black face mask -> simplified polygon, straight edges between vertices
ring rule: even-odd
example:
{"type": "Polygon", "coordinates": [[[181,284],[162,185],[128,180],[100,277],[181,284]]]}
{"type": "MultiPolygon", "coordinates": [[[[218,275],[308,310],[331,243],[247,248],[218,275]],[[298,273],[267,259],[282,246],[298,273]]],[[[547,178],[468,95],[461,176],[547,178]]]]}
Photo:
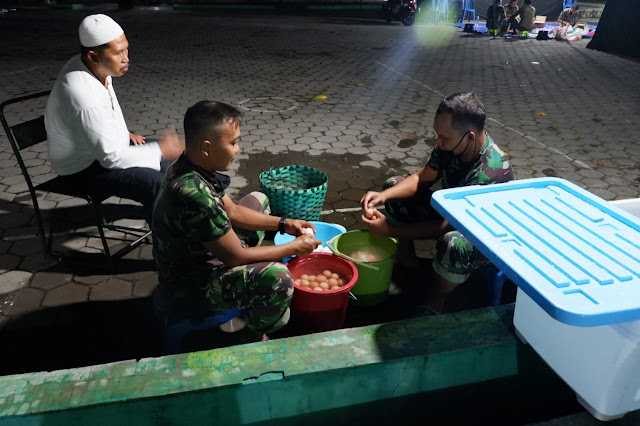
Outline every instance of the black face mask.
{"type": "Polygon", "coordinates": [[[464,139],[469,132],[470,131],[466,131],[463,136],[460,140],[456,146],[449,151],[452,155],[460,156],[465,152],[467,148],[459,155],[454,154],[453,152],[460,144],[464,139]]]}

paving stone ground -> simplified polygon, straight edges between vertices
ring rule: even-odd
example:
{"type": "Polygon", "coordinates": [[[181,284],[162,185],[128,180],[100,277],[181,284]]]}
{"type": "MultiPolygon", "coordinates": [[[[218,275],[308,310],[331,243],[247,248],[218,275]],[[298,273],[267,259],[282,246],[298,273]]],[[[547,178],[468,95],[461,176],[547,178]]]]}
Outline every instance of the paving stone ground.
{"type": "MultiPolygon", "coordinates": [[[[363,228],[356,208],[364,191],[379,188],[386,177],[414,172],[427,161],[435,140],[432,123],[435,110],[443,96],[459,91],[475,91],[484,102],[488,114],[487,131],[512,159],[518,177],[561,176],[608,200],[640,197],[640,150],[635,130],[640,120],[640,62],[584,48],[588,41],[571,42],[501,39],[465,34],[460,29],[444,25],[418,24],[408,29],[399,23],[387,24],[373,16],[278,16],[273,14],[190,11],[140,7],[126,12],[108,8],[85,11],[22,10],[0,15],[0,101],[50,88],[64,62],[78,51],[77,25],[87,13],[108,12],[123,26],[130,42],[131,70],[114,84],[130,130],[148,137],[159,136],[170,125],[181,131],[183,114],[189,106],[202,98],[223,101],[245,109],[241,155],[233,167],[231,195],[237,198],[258,188],[258,172],[286,164],[305,164],[322,169],[330,176],[323,220],[340,223],[351,229],[363,228]]],[[[32,203],[5,134],[0,132],[0,327],[18,330],[85,318],[80,305],[118,306],[109,303],[126,302],[126,313],[148,308],[148,298],[157,283],[149,244],[143,245],[128,255],[116,274],[89,264],[73,265],[45,259],[37,237],[32,203]]],[[[58,225],[54,248],[98,254],[101,246],[97,238],[73,236],[73,228],[90,226],[90,212],[81,200],[42,192],[39,203],[46,216],[55,208],[58,225]]],[[[44,143],[26,150],[23,156],[36,183],[53,178],[44,143]]],[[[8,112],[10,120],[25,120],[41,112],[43,103],[32,102],[8,112]]],[[[123,219],[130,201],[113,198],[108,201],[111,218],[123,219]]],[[[120,316],[100,307],[105,316],[97,329],[117,324],[109,319],[120,316]]],[[[130,334],[144,334],[147,315],[130,334]]],[[[432,245],[421,245],[421,255],[429,257],[432,245]]],[[[121,335],[106,340],[118,343],[121,335]]],[[[140,219],[131,224],[145,226],[140,219]]]]}

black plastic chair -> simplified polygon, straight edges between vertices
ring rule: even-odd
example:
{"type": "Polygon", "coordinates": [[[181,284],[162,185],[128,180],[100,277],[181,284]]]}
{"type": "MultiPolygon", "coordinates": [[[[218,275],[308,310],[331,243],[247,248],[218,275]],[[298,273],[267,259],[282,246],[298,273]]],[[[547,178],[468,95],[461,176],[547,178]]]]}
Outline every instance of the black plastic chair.
{"type": "Polygon", "coordinates": [[[17,161],[28,186],[32,201],[40,237],[44,252],[51,257],[60,258],[67,258],[61,254],[54,253],[52,249],[53,223],[50,224],[49,234],[46,238],[42,215],[40,210],[36,191],[41,191],[60,194],[85,199],[92,208],[95,214],[96,224],[103,246],[104,253],[111,269],[114,270],[114,260],[122,257],[144,242],[148,242],[151,231],[144,229],[133,228],[119,225],[108,224],[103,214],[102,203],[108,196],[79,192],[79,190],[70,186],[68,178],[63,176],[59,176],[38,185],[34,186],[21,155],[22,150],[47,140],[47,136],[44,121],[44,115],[10,126],[5,115],[5,108],[10,105],[24,102],[30,100],[48,96],[51,91],[45,91],[8,100],[0,104],[0,119],[7,135],[17,161]],[[105,234],[104,229],[116,231],[137,237],[134,241],[127,241],[127,245],[116,252],[112,254],[109,248],[105,234]]]}

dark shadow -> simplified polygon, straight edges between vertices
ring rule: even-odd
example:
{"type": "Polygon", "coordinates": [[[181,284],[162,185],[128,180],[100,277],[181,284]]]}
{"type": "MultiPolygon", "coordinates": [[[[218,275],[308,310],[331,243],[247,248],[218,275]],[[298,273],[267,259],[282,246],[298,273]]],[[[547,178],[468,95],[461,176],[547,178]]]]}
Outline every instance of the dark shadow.
{"type": "Polygon", "coordinates": [[[71,273],[81,276],[118,274],[126,274],[145,271],[156,271],[157,267],[154,259],[130,259],[126,258],[120,259],[113,259],[114,268],[112,268],[102,253],[74,253],[62,259],[55,267],[46,270],[51,271],[71,273]]]}
{"type": "MultiPolygon", "coordinates": [[[[44,222],[45,231],[49,233],[49,227],[53,218],[54,233],[58,233],[70,231],[76,228],[83,227],[96,226],[96,221],[94,212],[88,204],[85,203],[77,206],[57,208],[50,210],[41,210],[41,214],[44,222]]],[[[104,216],[108,223],[123,219],[127,219],[140,220],[145,218],[141,207],[136,205],[120,205],[108,204],[103,204],[104,216]]],[[[37,224],[33,207],[30,203],[30,198],[26,199],[18,199],[12,203],[6,203],[20,206],[24,206],[20,212],[20,214],[32,219],[25,225],[36,226],[37,224]],[[30,204],[25,205],[22,202],[30,204]]],[[[6,214],[17,214],[15,212],[6,214]]]]}
{"type": "Polygon", "coordinates": [[[14,319],[0,332],[0,375],[16,374],[29,372],[58,370],[161,355],[161,335],[153,314],[150,297],[117,301],[82,303],[38,310],[14,319]]]}
{"type": "MultiPolygon", "coordinates": [[[[529,424],[584,411],[575,399],[574,393],[565,384],[553,380],[536,388],[527,387],[531,383],[516,376],[473,384],[454,387],[376,401],[323,411],[310,413],[287,419],[295,420],[295,424],[314,425],[337,424],[342,425],[361,424],[365,422],[373,424],[410,425],[517,425],[529,424]]],[[[279,419],[260,423],[264,425],[277,425],[293,423],[279,419]]],[[[546,371],[539,381],[549,378],[552,372],[546,371]]],[[[385,381],[386,377],[380,377],[380,381],[385,381]]]]}
{"type": "MultiPolygon", "coordinates": [[[[515,359],[503,359],[508,363],[512,362],[518,367],[513,374],[495,379],[481,381],[481,376],[477,377],[478,382],[460,386],[453,386],[400,398],[402,402],[395,398],[366,405],[375,409],[389,403],[401,424],[412,424],[425,418],[419,416],[428,412],[428,420],[437,424],[476,424],[478,419],[482,419],[481,424],[527,424],[585,411],[577,402],[573,390],[528,346],[516,340],[514,352],[504,351],[502,358],[511,356],[515,359]],[[397,410],[397,404],[403,402],[410,404],[404,409],[397,410]]],[[[442,360],[447,357],[463,362],[466,358],[463,354],[470,349],[465,346],[465,342],[473,345],[481,356],[483,351],[474,337],[473,330],[461,329],[453,313],[437,323],[445,327],[445,332],[437,328],[411,327],[404,323],[394,323],[384,324],[377,329],[375,336],[378,352],[385,363],[389,364],[389,371],[393,371],[393,364],[406,362],[409,369],[431,362],[439,363],[452,371],[432,372],[436,385],[438,381],[438,374],[456,376],[456,365],[442,360]],[[406,360],[415,357],[416,362],[406,360]],[[434,357],[428,356],[433,351],[434,357]]],[[[495,311],[501,317],[496,320],[506,326],[506,330],[496,327],[495,339],[485,331],[483,335],[488,351],[490,346],[500,344],[503,340],[507,345],[516,338],[508,331],[513,332],[513,308],[502,308],[495,311]]],[[[469,371],[470,365],[460,365],[461,370],[469,371]]],[[[390,376],[387,380],[403,380],[390,376]]],[[[385,414],[383,409],[379,414],[384,418],[385,414]]],[[[415,380],[427,380],[426,376],[415,380]]]]}

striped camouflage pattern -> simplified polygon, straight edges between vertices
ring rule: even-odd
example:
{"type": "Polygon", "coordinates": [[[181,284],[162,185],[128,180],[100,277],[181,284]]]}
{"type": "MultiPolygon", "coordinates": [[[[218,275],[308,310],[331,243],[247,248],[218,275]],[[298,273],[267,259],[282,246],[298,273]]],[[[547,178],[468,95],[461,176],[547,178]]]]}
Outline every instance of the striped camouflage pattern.
{"type": "Polygon", "coordinates": [[[218,239],[231,230],[231,224],[226,212],[222,198],[225,194],[223,190],[217,191],[210,175],[185,159],[181,157],[168,168],[166,178],[156,199],[152,224],[153,238],[153,254],[158,266],[159,281],[171,283],[190,282],[206,282],[209,274],[216,263],[213,256],[204,247],[201,243],[218,239]]]}
{"type": "MultiPolygon", "coordinates": [[[[153,224],[153,252],[159,271],[159,287],[163,296],[155,298],[154,302],[162,311],[171,311],[173,318],[196,316],[233,307],[247,309],[247,323],[249,328],[262,333],[276,330],[288,322],[289,314],[288,310],[293,292],[293,281],[286,266],[277,262],[258,263],[228,268],[205,249],[202,243],[220,238],[232,229],[223,201],[224,191],[214,177],[181,157],[167,170],[167,176],[156,201],[153,224]]],[[[238,204],[266,214],[270,214],[269,201],[263,193],[253,192],[242,199],[238,204]]],[[[261,244],[265,231],[248,231],[234,228],[244,247],[261,244]]]]}
{"type": "Polygon", "coordinates": [[[470,273],[483,266],[490,264],[490,261],[478,250],[458,231],[450,231],[438,239],[436,243],[437,254],[432,263],[435,272],[443,278],[451,282],[461,284],[469,278],[470,273]]]}
{"type": "MultiPolygon", "coordinates": [[[[506,156],[487,134],[487,139],[476,162],[466,167],[459,159],[450,153],[434,149],[429,164],[433,169],[442,171],[443,188],[450,188],[478,184],[482,185],[506,182],[515,179],[515,174],[511,165],[506,156]]],[[[470,273],[481,267],[490,263],[459,231],[450,231],[438,239],[436,243],[437,252],[433,262],[433,267],[436,273],[448,281],[455,283],[462,283],[469,278],[470,273]]],[[[392,220],[402,223],[413,223],[442,218],[430,205],[432,191],[424,190],[415,196],[404,200],[396,200],[386,203],[385,207],[392,220]]],[[[385,189],[402,181],[403,177],[395,176],[388,179],[385,183],[385,189]]]]}
{"type": "Polygon", "coordinates": [[[486,135],[486,140],[476,161],[470,164],[465,164],[456,156],[451,152],[446,152],[436,148],[432,151],[431,157],[428,163],[433,169],[439,171],[442,177],[442,188],[445,189],[479,184],[480,185],[507,182],[515,179],[515,174],[511,165],[507,157],[498,147],[488,135],[486,135]]]}
{"type": "Polygon", "coordinates": [[[241,309],[248,308],[246,318],[248,327],[256,332],[268,333],[279,329],[289,321],[289,311],[294,289],[292,277],[288,269],[284,264],[277,262],[261,262],[227,269],[220,268],[212,273],[206,289],[206,297],[215,306],[221,309],[239,308],[241,309]]]}

